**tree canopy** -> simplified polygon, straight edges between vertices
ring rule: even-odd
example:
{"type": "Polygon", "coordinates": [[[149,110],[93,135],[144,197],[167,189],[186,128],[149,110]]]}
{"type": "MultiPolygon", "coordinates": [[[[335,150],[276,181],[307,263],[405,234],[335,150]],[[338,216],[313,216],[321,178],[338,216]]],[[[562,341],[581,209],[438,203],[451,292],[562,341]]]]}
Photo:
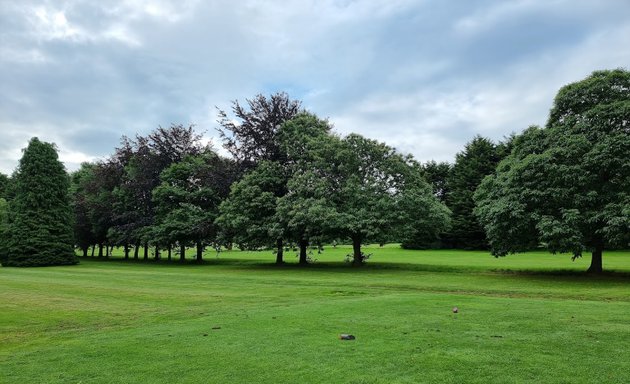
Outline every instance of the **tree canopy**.
{"type": "Polygon", "coordinates": [[[602,251],[608,247],[630,247],[630,72],[621,70],[595,72],[585,80],[564,86],[557,94],[545,128],[531,127],[513,140],[511,154],[500,163],[495,174],[484,179],[475,195],[477,206],[475,211],[485,228],[494,255],[500,256],[525,250],[541,244],[552,252],[572,252],[574,259],[586,251],[593,253],[589,272],[602,272],[602,251]]]}
{"type": "Polygon", "coordinates": [[[4,265],[37,265],[70,264],[76,261],[68,245],[81,249],[84,256],[98,247],[98,256],[109,256],[114,246],[123,246],[125,258],[139,259],[139,249],[144,249],[144,259],[148,259],[150,246],[156,261],[163,250],[179,249],[180,260],[185,260],[186,247],[196,246],[198,262],[207,245],[231,247],[233,242],[243,249],[275,248],[277,263],[282,264],[286,247],[298,247],[299,264],[308,264],[307,248],[329,242],[350,241],[354,249],[347,259],[361,265],[368,256],[361,251],[365,243],[401,242],[403,247],[486,249],[498,256],[544,246],[552,252],[592,253],[591,271],[602,271],[602,250],[630,246],[630,73],[624,70],[596,71],[585,80],[567,85],[558,92],[545,127],[532,127],[497,144],[477,135],[457,154],[454,164],[431,161],[423,164],[387,145],[354,133],[342,136],[334,132],[330,122],[302,109],[301,102],[281,93],[233,102],[231,112],[219,111],[219,132],[231,159],[220,157],[192,126],[174,125],[158,128],[148,134],[122,138],[120,147],[106,160],[84,164],[68,178],[53,145],[32,138],[16,172],[10,178],[0,173],[0,261],[4,265]]]}
{"type": "Polygon", "coordinates": [[[156,220],[153,231],[153,240],[163,244],[173,244],[177,242],[183,247],[189,244],[195,244],[197,251],[196,260],[201,262],[203,247],[209,243],[217,242],[218,230],[215,225],[215,221],[219,213],[219,205],[227,196],[235,175],[235,168],[232,162],[219,156],[208,148],[204,153],[186,157],[180,161],[172,164],[161,173],[161,183],[153,191],[153,200],[156,206],[156,220]]]}
{"type": "Polygon", "coordinates": [[[312,150],[319,139],[330,134],[331,127],[328,122],[306,112],[302,112],[281,124],[276,133],[279,155],[276,161],[262,160],[233,187],[229,199],[223,204],[221,221],[237,242],[246,247],[255,247],[272,242],[276,245],[277,263],[282,263],[284,241],[291,241],[298,244],[300,249],[299,258],[301,264],[305,264],[307,260],[306,249],[312,236],[321,232],[321,226],[309,220],[315,220],[315,216],[310,216],[314,208],[304,205],[298,205],[295,193],[291,191],[291,179],[295,177],[312,156],[312,150]]]}
{"type": "Polygon", "coordinates": [[[287,93],[279,92],[266,97],[260,93],[251,99],[246,99],[246,105],[243,105],[236,100],[232,102],[232,115],[223,110],[219,110],[219,123],[221,127],[219,132],[223,140],[224,147],[245,170],[254,166],[257,162],[265,160],[274,161],[282,161],[283,152],[278,134],[283,123],[291,119],[303,111],[300,101],[290,99],[287,93]]]}
{"type": "Polygon", "coordinates": [[[288,194],[281,200],[280,209],[290,228],[306,237],[339,238],[349,238],[353,244],[352,263],[362,264],[367,257],[361,250],[362,243],[369,241],[385,242],[391,239],[402,239],[415,231],[426,232],[445,230],[449,211],[439,203],[422,177],[417,164],[384,144],[355,134],[351,134],[343,138],[332,135],[321,135],[306,143],[302,152],[309,154],[297,161],[295,170],[288,182],[288,194]]]}

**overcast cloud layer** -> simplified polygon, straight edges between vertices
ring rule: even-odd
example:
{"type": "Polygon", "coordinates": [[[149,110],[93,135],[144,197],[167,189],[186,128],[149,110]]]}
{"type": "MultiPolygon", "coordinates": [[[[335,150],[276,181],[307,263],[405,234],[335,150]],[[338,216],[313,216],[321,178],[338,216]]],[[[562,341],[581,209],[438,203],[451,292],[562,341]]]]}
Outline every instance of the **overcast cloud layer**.
{"type": "Polygon", "coordinates": [[[321,117],[328,117],[340,134],[355,132],[384,141],[420,160],[450,161],[476,133],[497,140],[534,124],[544,124],[555,93],[563,85],[583,78],[595,70],[630,66],[630,2],[626,0],[417,1],[395,0],[204,1],[186,0],[56,1],[0,0],[0,172],[9,173],[16,167],[22,150],[32,136],[56,143],[69,171],[77,168],[80,162],[104,158],[113,152],[122,135],[146,134],[158,126],[193,123],[211,139],[216,136],[216,108],[228,109],[231,101],[284,90],[321,117]]]}

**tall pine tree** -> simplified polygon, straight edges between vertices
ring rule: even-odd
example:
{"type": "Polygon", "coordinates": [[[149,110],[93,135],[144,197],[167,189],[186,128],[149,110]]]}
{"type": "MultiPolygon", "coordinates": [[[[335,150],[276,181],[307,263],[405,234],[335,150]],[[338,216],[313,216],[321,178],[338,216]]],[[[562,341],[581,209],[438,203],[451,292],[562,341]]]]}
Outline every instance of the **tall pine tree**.
{"type": "Polygon", "coordinates": [[[69,178],[62,163],[58,159],[57,152],[54,145],[32,138],[24,152],[14,178],[15,197],[10,201],[8,219],[6,256],[2,266],[16,266],[20,267],[76,264],[73,245],[72,211],[69,196],[69,178]]]}

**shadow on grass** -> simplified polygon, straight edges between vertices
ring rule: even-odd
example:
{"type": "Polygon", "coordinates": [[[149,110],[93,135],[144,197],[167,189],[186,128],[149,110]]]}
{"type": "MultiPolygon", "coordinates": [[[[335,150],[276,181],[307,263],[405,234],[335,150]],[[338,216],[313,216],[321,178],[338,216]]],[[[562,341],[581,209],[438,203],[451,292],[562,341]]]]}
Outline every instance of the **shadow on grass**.
{"type": "Polygon", "coordinates": [[[594,274],[572,269],[500,269],[481,266],[467,266],[411,263],[371,262],[358,266],[343,261],[335,262],[313,262],[306,265],[302,265],[295,263],[284,263],[279,265],[272,262],[259,259],[219,258],[206,258],[200,263],[194,260],[181,261],[177,260],[132,259],[97,257],[77,258],[82,261],[107,262],[122,264],[135,264],[176,267],[182,266],[199,267],[221,266],[241,269],[277,271],[281,270],[292,271],[338,273],[359,273],[363,271],[372,273],[387,272],[447,273],[464,274],[478,274],[559,280],[583,281],[619,281],[630,282],[630,272],[611,270],[598,274],[594,274]]]}
{"type": "Polygon", "coordinates": [[[610,281],[614,280],[621,281],[630,282],[630,272],[626,271],[609,270],[599,273],[589,273],[585,271],[562,269],[541,270],[529,269],[520,269],[516,270],[508,269],[490,269],[487,271],[494,273],[518,277],[537,278],[546,278],[554,280],[575,280],[595,281],[599,280],[606,281],[610,281]]]}

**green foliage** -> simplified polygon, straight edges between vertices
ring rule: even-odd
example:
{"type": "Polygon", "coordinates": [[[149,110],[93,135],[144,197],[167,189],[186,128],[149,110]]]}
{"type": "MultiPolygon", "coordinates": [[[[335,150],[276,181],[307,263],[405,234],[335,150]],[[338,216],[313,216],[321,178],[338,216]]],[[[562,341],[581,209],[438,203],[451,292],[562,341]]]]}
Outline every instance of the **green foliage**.
{"type": "Polygon", "coordinates": [[[367,240],[383,242],[396,237],[401,238],[423,234],[436,236],[437,232],[446,228],[448,220],[448,210],[438,202],[422,177],[418,166],[410,159],[402,156],[386,145],[352,133],[343,139],[334,136],[322,135],[304,144],[299,153],[305,154],[296,164],[295,171],[288,183],[289,192],[282,200],[280,205],[281,217],[287,221],[287,227],[296,233],[301,233],[310,238],[349,238],[353,241],[354,263],[361,264],[365,259],[360,245],[367,240]]]}
{"type": "Polygon", "coordinates": [[[433,193],[441,202],[445,202],[448,191],[448,187],[447,180],[452,168],[452,165],[446,162],[442,162],[438,163],[434,161],[430,161],[421,165],[421,169],[422,175],[432,188],[433,193]]]}
{"type": "Polygon", "coordinates": [[[224,231],[224,236],[249,249],[275,245],[277,249],[277,262],[282,263],[282,246],[284,241],[289,240],[300,244],[302,261],[306,262],[305,247],[312,237],[321,234],[321,221],[309,221],[317,219],[316,211],[320,208],[314,201],[305,201],[293,191],[297,182],[290,180],[307,176],[300,174],[303,165],[311,157],[312,149],[320,138],[329,135],[331,125],[312,114],[302,112],[286,122],[274,132],[274,140],[277,140],[277,150],[279,154],[276,161],[262,160],[233,186],[229,198],[221,205],[221,215],[218,222],[224,231]]]}
{"type": "Polygon", "coordinates": [[[451,228],[451,210],[436,197],[434,191],[424,180],[423,168],[412,162],[405,177],[405,187],[400,208],[405,215],[401,218],[401,225],[396,229],[404,235],[400,238],[402,248],[421,248],[433,245],[437,249],[441,244],[440,236],[451,228]]]}
{"type": "Polygon", "coordinates": [[[630,243],[630,133],[628,129],[630,118],[630,71],[615,70],[596,72],[586,79],[562,88],[556,97],[546,128],[532,127],[514,140],[512,153],[498,167],[497,174],[484,180],[475,197],[477,204],[476,213],[485,226],[494,254],[500,256],[542,244],[552,252],[570,252],[578,258],[584,250],[594,253],[590,271],[601,272],[601,255],[603,248],[628,247],[630,243]]]}
{"type": "MultiPolygon", "coordinates": [[[[438,227],[429,227],[428,231],[425,230],[415,229],[404,237],[401,246],[406,249],[435,249],[442,248],[442,244],[441,235],[449,229],[451,224],[450,215],[450,209],[445,213],[442,218],[429,216],[436,210],[432,210],[428,212],[421,212],[413,216],[425,218],[428,223],[438,223],[438,227]]],[[[420,166],[418,171],[421,176],[431,187],[433,195],[442,203],[445,204],[448,193],[448,187],[447,180],[452,168],[451,164],[444,162],[438,163],[434,161],[430,161],[420,166]]],[[[419,207],[434,207],[440,209],[446,209],[445,205],[426,204],[426,202],[415,204],[419,207]]],[[[418,186],[424,183],[419,181],[418,186]]],[[[426,200],[426,194],[422,195],[426,200]]]]}
{"type": "Polygon", "coordinates": [[[88,248],[92,245],[96,243],[96,236],[94,230],[93,215],[91,201],[91,196],[89,192],[89,188],[95,181],[95,164],[87,163],[82,163],[80,169],[71,174],[71,201],[74,214],[74,233],[75,243],[83,252],[86,257],[88,248]]]}
{"type": "Polygon", "coordinates": [[[168,128],[160,127],[145,137],[137,135],[134,141],[124,137],[121,147],[117,149],[115,154],[109,163],[114,171],[120,170],[120,174],[111,191],[114,202],[113,225],[106,231],[116,243],[122,244],[132,243],[138,245],[142,242],[145,246],[150,242],[155,241],[153,237],[156,214],[153,197],[153,191],[160,183],[160,173],[172,164],[180,161],[189,156],[201,154],[205,149],[201,143],[201,136],[195,132],[193,126],[172,125],[168,128]]]}
{"type": "Polygon", "coordinates": [[[473,196],[474,192],[484,177],[493,173],[499,160],[499,152],[496,145],[488,139],[478,136],[464,146],[464,150],[456,155],[456,160],[447,178],[447,187],[446,204],[452,212],[452,230],[443,236],[443,245],[450,248],[469,249],[486,249],[488,245],[484,230],[473,212],[474,206],[473,196]]]}
{"type": "Polygon", "coordinates": [[[72,215],[69,196],[69,178],[62,164],[58,159],[56,150],[53,144],[42,142],[36,138],[32,138],[24,152],[15,175],[15,195],[9,206],[9,225],[7,233],[6,257],[3,266],[40,266],[73,264],[77,262],[74,255],[73,244],[72,215]]]}
{"type": "Polygon", "coordinates": [[[7,190],[9,187],[10,180],[8,176],[2,173],[0,173],[0,198],[7,198],[8,191],[7,190]]]}
{"type": "Polygon", "coordinates": [[[276,214],[278,199],[286,192],[286,176],[283,168],[278,162],[262,161],[252,170],[244,175],[242,179],[232,185],[229,197],[221,203],[220,208],[221,214],[217,220],[217,224],[224,233],[224,237],[235,242],[244,249],[254,249],[259,247],[275,245],[276,239],[284,237],[284,229],[278,224],[276,214]]]}
{"type": "Polygon", "coordinates": [[[326,143],[334,138],[330,135],[331,128],[329,123],[312,114],[303,112],[282,125],[278,133],[280,144],[286,159],[283,164],[287,176],[286,191],[278,200],[277,210],[275,219],[283,230],[286,238],[300,245],[300,259],[303,264],[307,262],[306,248],[309,243],[318,243],[322,241],[333,219],[329,195],[325,195],[326,180],[322,178],[322,171],[312,166],[317,163],[318,151],[324,151],[326,143]]]}
{"type": "Polygon", "coordinates": [[[0,264],[5,265],[7,261],[8,256],[8,252],[6,247],[8,243],[8,203],[4,198],[0,197],[0,264]]]}
{"type": "Polygon", "coordinates": [[[214,223],[219,213],[219,205],[227,196],[235,174],[235,169],[232,162],[219,156],[213,152],[208,150],[203,153],[195,156],[188,156],[181,161],[174,163],[164,170],[161,175],[161,184],[153,190],[153,201],[156,207],[156,222],[153,228],[152,238],[156,243],[165,244],[187,244],[191,242],[202,244],[217,242],[217,229],[214,223]]]}

